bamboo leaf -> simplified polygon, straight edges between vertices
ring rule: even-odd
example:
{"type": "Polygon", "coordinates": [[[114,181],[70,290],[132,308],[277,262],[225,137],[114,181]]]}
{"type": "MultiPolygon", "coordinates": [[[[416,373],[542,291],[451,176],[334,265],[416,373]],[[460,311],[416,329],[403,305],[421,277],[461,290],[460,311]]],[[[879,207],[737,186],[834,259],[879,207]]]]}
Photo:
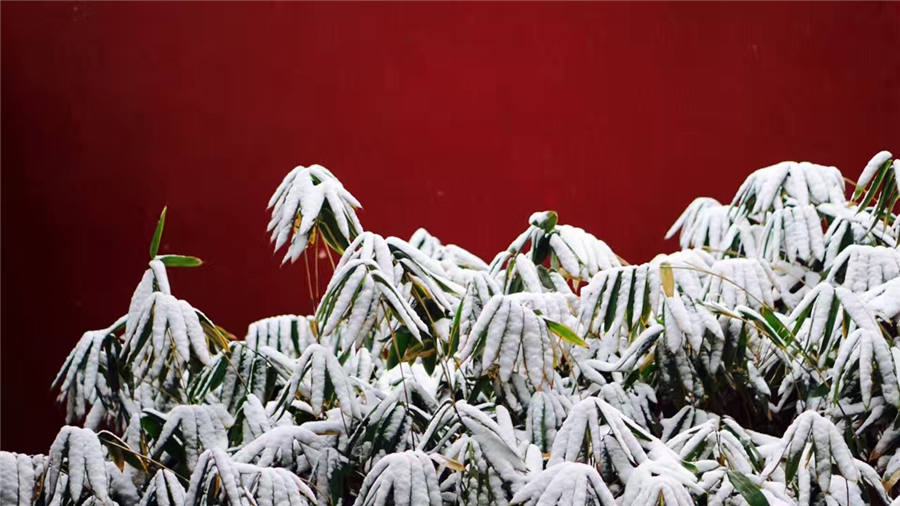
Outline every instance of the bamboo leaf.
{"type": "Polygon", "coordinates": [[[433,453],[428,456],[439,465],[443,465],[448,468],[456,471],[465,472],[465,466],[458,461],[452,458],[436,453],[433,453]]]}
{"type": "Polygon", "coordinates": [[[168,267],[194,267],[202,265],[203,263],[201,259],[193,256],[179,255],[171,254],[173,255],[164,255],[157,257],[162,263],[168,267]]]}
{"type": "Polygon", "coordinates": [[[136,468],[145,472],[149,471],[144,461],[144,457],[134,450],[123,440],[114,434],[105,430],[101,430],[97,435],[100,442],[107,447],[110,456],[119,469],[123,469],[125,462],[136,468]]]}
{"type": "Polygon", "coordinates": [[[744,475],[728,469],[727,475],[732,485],[751,506],[768,506],[770,505],[758,486],[754,482],[744,475]]]}
{"type": "Polygon", "coordinates": [[[784,348],[785,344],[779,332],[772,326],[766,317],[755,311],[745,306],[740,306],[736,308],[742,319],[747,318],[759,325],[759,326],[779,347],[784,348]]]}
{"type": "Polygon", "coordinates": [[[791,332],[775,314],[772,310],[767,307],[762,307],[760,311],[763,317],[768,324],[769,327],[775,331],[784,344],[790,344],[793,340],[793,336],[791,332]]]}
{"type": "Polygon", "coordinates": [[[667,297],[672,297],[674,294],[674,277],[671,265],[667,262],[662,262],[660,266],[660,276],[664,292],[667,297]]]}
{"type": "Polygon", "coordinates": [[[167,206],[164,206],[160,216],[150,245],[149,252],[151,260],[157,256],[158,251],[164,226],[167,209],[167,206]]]}
{"type": "Polygon", "coordinates": [[[445,355],[451,356],[457,353],[460,335],[460,326],[463,304],[462,300],[458,305],[453,319],[451,325],[448,342],[445,349],[445,355]]]}
{"type": "Polygon", "coordinates": [[[532,217],[536,219],[530,223],[540,228],[546,233],[550,233],[554,228],[558,221],[558,216],[556,212],[551,210],[543,213],[537,213],[532,217]]]}
{"type": "Polygon", "coordinates": [[[573,331],[563,324],[556,322],[545,317],[542,317],[547,325],[549,330],[565,341],[571,344],[587,348],[588,344],[573,331]]]}
{"type": "Polygon", "coordinates": [[[884,488],[887,490],[891,490],[898,481],[900,481],[900,470],[897,470],[890,476],[884,481],[884,488]]]}

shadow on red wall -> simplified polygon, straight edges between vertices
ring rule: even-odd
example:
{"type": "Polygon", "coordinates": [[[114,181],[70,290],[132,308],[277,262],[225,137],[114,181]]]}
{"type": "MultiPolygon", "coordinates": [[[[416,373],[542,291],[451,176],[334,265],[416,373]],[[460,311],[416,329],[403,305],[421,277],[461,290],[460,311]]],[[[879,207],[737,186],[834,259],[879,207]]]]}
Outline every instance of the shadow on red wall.
{"type": "Polygon", "coordinates": [[[748,171],[787,158],[836,164],[852,179],[879,148],[899,150],[900,5],[896,4],[441,4],[161,3],[19,4],[2,3],[2,449],[45,453],[63,417],[48,387],[64,358],[83,330],[104,327],[122,314],[146,263],[148,240],[161,207],[170,205],[163,251],[196,254],[208,262],[202,269],[173,274],[173,291],[240,336],[250,321],[273,314],[311,312],[302,266],[280,267],[267,241],[265,203],[282,176],[295,165],[319,162],[332,169],[363,204],[362,225],[381,234],[408,237],[419,225],[488,259],[522,230],[531,211],[555,208],[564,222],[587,228],[632,262],[673,247],[661,235],[693,196],[706,195],[728,201],[748,171]]]}

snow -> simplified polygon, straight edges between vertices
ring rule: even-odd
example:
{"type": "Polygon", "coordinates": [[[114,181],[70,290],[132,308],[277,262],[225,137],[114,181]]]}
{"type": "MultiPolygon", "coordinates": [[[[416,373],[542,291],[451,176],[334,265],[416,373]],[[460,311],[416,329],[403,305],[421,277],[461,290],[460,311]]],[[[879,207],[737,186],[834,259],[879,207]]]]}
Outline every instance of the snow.
{"type": "Polygon", "coordinates": [[[568,277],[585,280],[590,278],[601,270],[619,266],[620,262],[613,252],[606,243],[580,228],[567,225],[557,225],[555,228],[556,234],[550,235],[549,244],[557,260],[568,277]]]}
{"type": "Polygon", "coordinates": [[[615,499],[595,469],[590,466],[580,463],[564,462],[548,468],[529,480],[527,484],[517,492],[511,500],[511,504],[536,505],[548,506],[561,505],[583,506],[593,504],[608,506],[616,505],[615,499]]]}
{"type": "Polygon", "coordinates": [[[858,179],[857,184],[857,188],[862,188],[868,185],[882,165],[891,159],[893,155],[888,151],[883,150],[875,154],[866,165],[858,179]]]}
{"type": "Polygon", "coordinates": [[[321,335],[326,336],[334,332],[342,322],[349,320],[349,335],[357,343],[363,340],[377,323],[383,305],[392,310],[416,339],[421,339],[420,331],[426,331],[427,327],[410,305],[406,297],[401,296],[390,280],[394,277],[392,272],[385,274],[377,263],[369,259],[354,259],[337,268],[317,311],[316,318],[321,329],[321,335]],[[363,312],[359,307],[366,308],[363,312]],[[355,301],[361,301],[358,306],[355,301]]]}
{"type": "Polygon", "coordinates": [[[148,506],[152,504],[156,504],[160,506],[181,506],[185,505],[185,491],[178,480],[177,476],[171,471],[167,469],[161,469],[151,478],[148,485],[145,493],[140,502],[140,506],[148,506]]]}
{"type": "Polygon", "coordinates": [[[314,228],[320,226],[323,209],[327,209],[337,225],[337,229],[329,232],[339,237],[346,243],[350,243],[362,228],[354,209],[361,207],[359,203],[327,169],[318,165],[313,165],[308,167],[299,166],[292,170],[284,179],[270,199],[268,207],[273,211],[267,229],[277,252],[290,238],[290,245],[282,262],[296,261],[309,243],[311,234],[314,228]],[[328,208],[322,205],[327,202],[328,208]]]}
{"type": "Polygon", "coordinates": [[[233,417],[220,405],[198,406],[188,405],[176,406],[170,413],[164,415],[165,422],[156,441],[156,444],[151,451],[151,455],[160,455],[171,438],[175,437],[176,431],[183,440],[186,454],[186,464],[188,469],[192,469],[200,454],[204,449],[227,448],[228,442],[226,431],[234,422],[233,417]]]}
{"type": "Polygon", "coordinates": [[[485,452],[485,457],[505,480],[517,481],[521,479],[521,473],[528,472],[522,457],[517,450],[505,440],[500,425],[480,410],[460,400],[455,406],[462,422],[471,433],[473,438],[485,452]]]}
{"type": "Polygon", "coordinates": [[[529,404],[525,430],[529,437],[531,442],[539,446],[542,451],[549,450],[557,430],[565,416],[565,409],[560,401],[545,392],[536,392],[529,404]]]}
{"type": "Polygon", "coordinates": [[[800,260],[809,264],[814,261],[823,261],[825,254],[825,237],[821,225],[821,221],[814,206],[804,205],[805,206],[788,207],[774,211],[770,216],[762,233],[764,238],[763,253],[770,262],[774,262],[780,258],[784,258],[793,263],[800,260]]]}
{"type": "Polygon", "coordinates": [[[66,464],[67,473],[65,483],[69,496],[76,499],[82,497],[82,492],[87,491],[101,501],[108,501],[108,479],[103,452],[96,434],[92,430],[71,426],[65,426],[60,431],[51,446],[48,458],[47,479],[46,484],[48,495],[53,496],[56,491],[58,484],[62,486],[60,475],[63,471],[63,464],[66,464]]]}
{"type": "Polygon", "coordinates": [[[430,458],[422,452],[414,451],[390,454],[379,460],[375,467],[366,475],[355,504],[357,506],[367,505],[380,506],[391,504],[396,506],[423,505],[440,506],[442,502],[436,473],[430,458]],[[389,500],[388,495],[392,488],[393,493],[389,500]]]}
{"type": "Polygon", "coordinates": [[[875,288],[881,284],[894,279],[900,276],[900,253],[897,249],[880,246],[858,245],[849,245],[831,262],[827,281],[838,284],[854,292],[863,292],[875,288]],[[842,273],[844,279],[840,279],[842,273]]]}
{"type": "Polygon", "coordinates": [[[508,382],[514,370],[524,373],[535,388],[541,389],[552,376],[553,360],[559,345],[554,343],[545,323],[536,311],[558,322],[572,317],[565,300],[527,293],[509,295],[497,294],[488,301],[469,333],[461,342],[457,357],[460,361],[472,358],[477,348],[483,345],[480,366],[485,371],[494,363],[498,364],[500,378],[508,382]]]}
{"type": "Polygon", "coordinates": [[[130,331],[126,330],[124,347],[130,362],[137,364],[136,375],[141,378],[145,375],[159,376],[170,360],[174,360],[178,367],[184,367],[193,358],[205,365],[209,365],[211,361],[206,335],[201,325],[199,313],[185,301],[177,299],[171,295],[160,292],[153,292],[142,304],[136,324],[130,331]],[[144,342],[142,335],[146,332],[150,332],[150,338],[144,342]]]}
{"type": "Polygon", "coordinates": [[[247,443],[233,456],[234,462],[252,463],[262,467],[278,466],[292,468],[296,471],[301,472],[309,462],[314,462],[319,455],[319,451],[324,444],[323,438],[305,427],[289,425],[275,427],[247,443]]]}
{"type": "Polygon", "coordinates": [[[306,347],[316,341],[312,331],[309,317],[294,315],[279,315],[266,318],[253,322],[249,325],[245,340],[246,345],[254,350],[258,350],[264,346],[268,346],[294,357],[299,356],[306,347]]]}
{"type": "Polygon", "coordinates": [[[4,451],[0,451],[0,503],[9,505],[30,506],[35,502],[37,489],[45,468],[45,458],[42,454],[34,456],[4,451]]]}
{"type": "Polygon", "coordinates": [[[526,290],[535,293],[542,293],[544,290],[539,278],[537,269],[533,262],[523,255],[518,254],[515,259],[515,269],[521,278],[526,290]]]}

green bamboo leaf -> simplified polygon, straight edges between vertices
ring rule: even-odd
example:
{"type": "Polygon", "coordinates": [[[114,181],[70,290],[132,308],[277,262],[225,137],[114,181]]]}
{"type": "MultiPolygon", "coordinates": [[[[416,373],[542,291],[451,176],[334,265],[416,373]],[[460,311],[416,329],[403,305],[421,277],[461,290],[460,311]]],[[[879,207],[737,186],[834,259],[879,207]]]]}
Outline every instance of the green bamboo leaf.
{"type": "Polygon", "coordinates": [[[458,348],[460,333],[460,329],[461,315],[464,302],[460,301],[451,324],[448,343],[445,348],[445,355],[451,356],[455,354],[458,348]]]}
{"type": "Polygon", "coordinates": [[[758,486],[746,476],[732,470],[728,470],[727,475],[732,485],[751,506],[768,506],[770,505],[758,486]]]}
{"type": "Polygon", "coordinates": [[[537,213],[533,215],[536,219],[530,223],[540,228],[546,233],[550,233],[558,223],[558,214],[554,211],[550,210],[542,213],[537,213]]]}
{"type": "Polygon", "coordinates": [[[164,255],[157,257],[162,263],[168,267],[194,267],[202,265],[203,261],[199,258],[193,256],[179,255],[171,254],[173,255],[164,255]]]}
{"type": "Polygon", "coordinates": [[[800,329],[802,325],[810,315],[812,310],[813,304],[808,304],[803,310],[797,317],[794,321],[794,326],[792,330],[792,334],[796,334],[800,329]]]}
{"type": "Polygon", "coordinates": [[[402,362],[411,341],[416,343],[415,337],[405,328],[399,328],[393,332],[392,338],[393,342],[389,346],[389,351],[387,361],[388,370],[393,367],[402,362]]]}
{"type": "Polygon", "coordinates": [[[696,465],[690,462],[685,460],[681,460],[681,465],[686,469],[692,473],[697,474],[699,474],[699,470],[696,465]]]}
{"type": "Polygon", "coordinates": [[[167,210],[167,206],[164,206],[158,221],[150,246],[149,252],[151,260],[155,258],[157,255],[165,222],[165,218],[167,210]]]}
{"type": "MultiPolygon", "coordinates": [[[[872,200],[879,190],[886,178],[890,179],[889,171],[892,161],[888,160],[879,168],[876,176],[869,186],[865,196],[859,204],[859,209],[864,209],[872,200]]],[[[864,187],[858,187],[854,194],[854,198],[857,198],[863,191],[864,187]]]]}
{"type": "Polygon", "coordinates": [[[563,324],[556,322],[545,317],[542,317],[547,325],[549,330],[565,341],[571,344],[587,348],[588,344],[573,331],[563,324]]]}
{"type": "Polygon", "coordinates": [[[767,307],[763,307],[760,312],[767,323],[768,323],[769,327],[775,331],[780,339],[786,344],[790,344],[793,340],[793,335],[791,332],[775,314],[772,310],[767,307]]]}
{"type": "Polygon", "coordinates": [[[788,458],[784,466],[785,470],[785,481],[790,483],[797,472],[802,455],[802,452],[796,452],[796,454],[788,458]]]}
{"type": "Polygon", "coordinates": [[[774,327],[772,325],[768,319],[759,313],[745,306],[740,306],[735,309],[742,318],[751,320],[759,325],[762,329],[780,348],[784,348],[786,345],[782,337],[782,334],[774,327]]]}
{"type": "Polygon", "coordinates": [[[154,439],[158,438],[161,432],[161,430],[165,422],[165,418],[161,414],[151,411],[143,411],[140,422],[142,430],[154,439]]]}

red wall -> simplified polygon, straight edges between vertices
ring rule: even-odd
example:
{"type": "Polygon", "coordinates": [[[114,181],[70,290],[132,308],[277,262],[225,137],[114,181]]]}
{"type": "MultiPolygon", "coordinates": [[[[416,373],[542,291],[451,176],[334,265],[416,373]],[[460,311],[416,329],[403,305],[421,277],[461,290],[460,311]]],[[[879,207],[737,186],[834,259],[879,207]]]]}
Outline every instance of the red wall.
{"type": "Polygon", "coordinates": [[[208,261],[202,269],[174,273],[172,290],[239,335],[251,320],[274,314],[311,311],[302,266],[280,268],[265,236],[265,202],[283,175],[296,164],[324,163],[364,203],[361,219],[366,229],[406,237],[419,225],[488,259],[523,229],[530,211],[555,208],[564,222],[589,228],[629,261],[640,261],[673,246],[662,241],[664,231],[693,196],[708,195],[727,201],[748,171],[784,159],[805,159],[838,165],[853,179],[870,156],[881,148],[900,150],[900,4],[473,4],[314,4],[162,3],[2,4],[2,449],[45,453],[62,419],[48,386],[68,351],[84,330],[105,326],[122,313],[146,263],[148,243],[158,211],[168,203],[169,217],[162,251],[195,254],[208,261]]]}

